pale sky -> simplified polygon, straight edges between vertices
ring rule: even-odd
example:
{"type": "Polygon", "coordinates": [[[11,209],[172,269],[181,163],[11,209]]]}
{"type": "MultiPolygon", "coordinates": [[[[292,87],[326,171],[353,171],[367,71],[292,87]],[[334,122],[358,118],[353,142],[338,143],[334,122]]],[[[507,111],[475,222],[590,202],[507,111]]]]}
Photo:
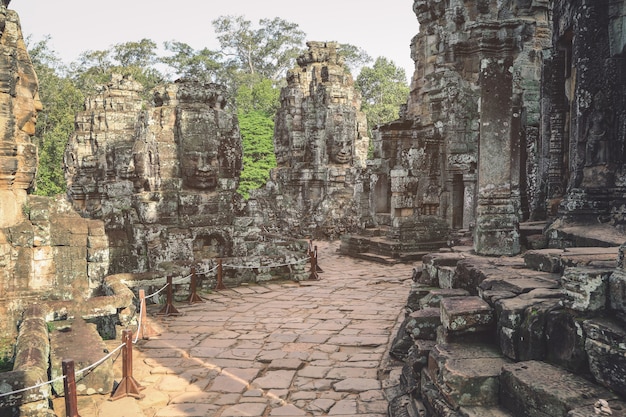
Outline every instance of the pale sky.
{"type": "Polygon", "coordinates": [[[412,10],[413,0],[316,0],[312,1],[284,0],[111,0],[104,2],[89,0],[13,0],[8,7],[18,12],[25,37],[31,35],[35,42],[50,34],[52,48],[65,63],[75,60],[81,52],[88,50],[104,50],[115,44],[149,38],[161,47],[164,41],[174,40],[186,43],[197,50],[206,47],[217,50],[218,45],[210,22],[221,15],[242,15],[256,26],[259,19],[278,17],[297,24],[307,35],[307,40],[320,41],[335,41],[352,44],[365,49],[372,58],[383,56],[395,62],[397,66],[404,68],[410,80],[414,67],[410,55],[410,40],[418,31],[418,22],[412,10]]]}

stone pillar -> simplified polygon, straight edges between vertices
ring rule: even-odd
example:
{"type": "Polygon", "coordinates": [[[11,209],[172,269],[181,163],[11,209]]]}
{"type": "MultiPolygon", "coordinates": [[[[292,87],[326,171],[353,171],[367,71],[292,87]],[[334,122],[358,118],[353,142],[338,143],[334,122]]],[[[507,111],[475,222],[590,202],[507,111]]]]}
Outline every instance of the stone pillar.
{"type": "Polygon", "coordinates": [[[463,223],[463,229],[469,230],[472,224],[475,220],[475,214],[476,186],[476,174],[463,174],[464,196],[463,223]]]}
{"type": "Polygon", "coordinates": [[[519,221],[517,211],[519,194],[512,189],[512,157],[514,156],[512,138],[512,76],[510,59],[486,58],[481,61],[480,83],[482,87],[481,98],[481,120],[479,150],[477,218],[474,241],[474,248],[477,253],[483,255],[514,255],[520,252],[519,229],[519,221]]]}

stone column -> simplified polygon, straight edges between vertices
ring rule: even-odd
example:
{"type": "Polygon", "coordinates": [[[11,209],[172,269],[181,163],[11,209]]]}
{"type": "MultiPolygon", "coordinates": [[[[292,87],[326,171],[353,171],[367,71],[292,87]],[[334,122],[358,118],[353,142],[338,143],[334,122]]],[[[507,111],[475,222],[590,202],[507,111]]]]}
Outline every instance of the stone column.
{"type": "Polygon", "coordinates": [[[464,193],[464,197],[463,222],[463,229],[469,230],[471,225],[475,220],[475,213],[474,206],[475,208],[476,190],[476,174],[463,174],[464,193]]]}
{"type": "Polygon", "coordinates": [[[477,253],[483,255],[514,255],[520,252],[519,229],[519,220],[516,207],[519,207],[519,194],[512,189],[512,160],[514,153],[511,127],[513,114],[512,104],[512,67],[510,59],[486,58],[481,61],[480,83],[482,87],[481,98],[481,120],[479,150],[477,219],[474,240],[474,248],[477,253]]]}

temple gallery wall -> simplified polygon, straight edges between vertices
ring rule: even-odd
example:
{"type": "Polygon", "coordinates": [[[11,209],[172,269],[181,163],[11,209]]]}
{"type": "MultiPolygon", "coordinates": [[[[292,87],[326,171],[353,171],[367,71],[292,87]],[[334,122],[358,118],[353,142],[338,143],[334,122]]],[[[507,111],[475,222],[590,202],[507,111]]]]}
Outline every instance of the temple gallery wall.
{"type": "MultiPolygon", "coordinates": [[[[577,333],[576,319],[607,318],[614,334],[624,334],[626,282],[617,249],[626,239],[626,146],[626,0],[414,0],[412,10],[419,22],[409,50],[415,63],[410,93],[397,121],[375,127],[370,138],[359,95],[334,42],[311,42],[287,75],[275,121],[274,141],[277,164],[265,186],[244,199],[236,192],[242,168],[242,142],[234,103],[225,86],[185,79],[155,87],[147,100],[141,85],[129,77],[115,76],[96,95],[87,98],[63,155],[68,194],[49,199],[31,194],[38,158],[33,139],[37,113],[41,109],[37,78],[25,46],[17,14],[0,4],[0,213],[0,310],[6,318],[0,326],[0,334],[15,338],[25,307],[36,303],[45,319],[94,316],[89,303],[109,292],[109,278],[122,275],[137,287],[166,275],[183,276],[191,270],[209,271],[219,258],[247,268],[226,275],[229,286],[279,279],[307,280],[306,265],[298,262],[308,255],[308,239],[341,239],[340,253],[385,262],[414,262],[425,271],[416,284],[466,292],[452,295],[474,297],[472,305],[500,313],[478,327],[478,339],[493,341],[483,332],[498,329],[500,341],[493,344],[504,361],[546,360],[546,356],[521,353],[520,340],[505,337],[521,330],[503,318],[509,306],[497,303],[538,289],[534,286],[495,296],[482,286],[494,261],[543,250],[570,251],[577,247],[614,248],[600,261],[606,273],[577,271],[564,280],[559,275],[535,301],[558,300],[567,310],[562,327],[577,333]],[[569,297],[600,273],[605,303],[599,308],[564,302],[563,282],[569,283],[569,297]],[[460,263],[471,255],[475,261],[471,269],[460,263]],[[468,255],[433,256],[441,250],[468,255]]],[[[571,355],[587,355],[587,363],[548,359],[549,363],[583,375],[621,397],[626,391],[618,372],[602,373],[602,349],[581,348],[571,355]]],[[[422,350],[434,366],[450,353],[439,347],[456,340],[444,321],[434,344],[422,350]]],[[[451,414],[422,392],[431,416],[457,416],[461,403],[443,395],[451,414]]],[[[585,339],[604,344],[616,360],[612,364],[623,372],[626,352],[614,339],[585,339]]],[[[414,301],[433,294],[421,289],[413,292],[412,314],[427,308],[449,308],[414,301]]],[[[551,274],[565,274],[565,266],[594,265],[582,260],[556,262],[551,274]]],[[[585,335],[597,335],[604,324],[584,322],[585,335]]],[[[429,375],[433,394],[450,381],[439,383],[433,367],[429,375]]],[[[398,336],[415,353],[420,337],[398,336]]],[[[113,305],[113,317],[133,306],[113,305]]],[[[411,365],[419,380],[421,368],[415,358],[411,365]]],[[[410,353],[399,350],[396,358],[406,359],[410,353]]]]}

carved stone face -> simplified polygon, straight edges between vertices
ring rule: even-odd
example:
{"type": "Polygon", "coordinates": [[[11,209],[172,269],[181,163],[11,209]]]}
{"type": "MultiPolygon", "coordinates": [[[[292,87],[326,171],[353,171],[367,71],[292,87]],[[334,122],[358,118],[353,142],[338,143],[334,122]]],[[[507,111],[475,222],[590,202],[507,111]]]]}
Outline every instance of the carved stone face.
{"type": "Polygon", "coordinates": [[[202,190],[214,190],[218,184],[219,173],[218,144],[208,140],[200,140],[192,137],[190,138],[183,138],[181,145],[181,170],[184,187],[202,190]]]}
{"type": "Polygon", "coordinates": [[[14,114],[17,126],[20,130],[30,136],[34,136],[38,112],[42,110],[43,106],[39,96],[37,79],[33,70],[32,66],[28,66],[17,81],[16,88],[16,104],[14,108],[14,114]]]}
{"type": "Polygon", "coordinates": [[[351,162],[352,158],[352,144],[350,140],[343,137],[339,138],[335,137],[330,140],[329,155],[331,162],[339,164],[347,164],[351,162]]]}

